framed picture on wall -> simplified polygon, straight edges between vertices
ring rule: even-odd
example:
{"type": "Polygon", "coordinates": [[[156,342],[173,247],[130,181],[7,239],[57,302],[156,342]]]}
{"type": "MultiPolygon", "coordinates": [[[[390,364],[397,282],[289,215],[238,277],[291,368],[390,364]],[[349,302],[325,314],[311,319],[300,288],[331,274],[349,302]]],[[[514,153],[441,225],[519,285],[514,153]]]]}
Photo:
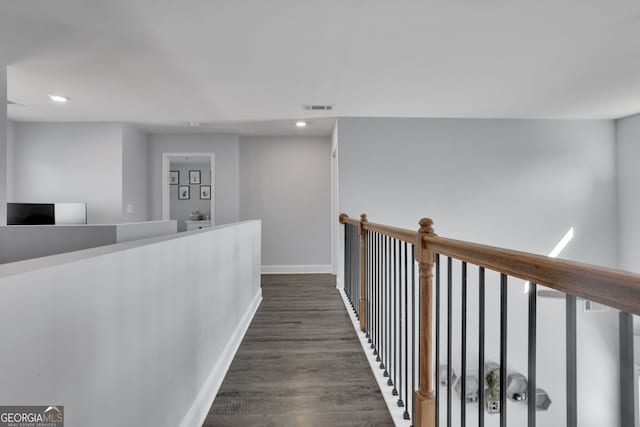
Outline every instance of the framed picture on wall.
{"type": "Polygon", "coordinates": [[[178,189],[178,199],[181,200],[189,200],[190,198],[190,187],[188,186],[179,186],[178,189]]]}
{"type": "Polygon", "coordinates": [[[190,170],[189,173],[189,184],[200,184],[201,182],[201,171],[199,170],[190,170]]]}
{"type": "Polygon", "coordinates": [[[169,180],[170,185],[179,185],[179,171],[170,171],[170,175],[169,180]]]}
{"type": "Polygon", "coordinates": [[[200,188],[200,199],[203,200],[210,200],[211,198],[211,186],[209,185],[201,185],[200,188]]]}

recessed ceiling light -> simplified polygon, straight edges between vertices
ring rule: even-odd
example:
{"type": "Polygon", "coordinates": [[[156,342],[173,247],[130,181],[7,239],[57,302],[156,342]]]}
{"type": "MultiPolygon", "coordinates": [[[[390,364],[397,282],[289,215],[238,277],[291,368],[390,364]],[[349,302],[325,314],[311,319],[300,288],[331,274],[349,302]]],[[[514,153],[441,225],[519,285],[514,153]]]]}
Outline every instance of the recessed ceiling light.
{"type": "Polygon", "coordinates": [[[49,94],[49,98],[53,101],[59,103],[66,103],[69,99],[70,98],[61,95],[51,94],[49,94]]]}
{"type": "Polygon", "coordinates": [[[307,123],[304,121],[299,121],[295,123],[298,128],[303,128],[307,126],[307,123]]]}

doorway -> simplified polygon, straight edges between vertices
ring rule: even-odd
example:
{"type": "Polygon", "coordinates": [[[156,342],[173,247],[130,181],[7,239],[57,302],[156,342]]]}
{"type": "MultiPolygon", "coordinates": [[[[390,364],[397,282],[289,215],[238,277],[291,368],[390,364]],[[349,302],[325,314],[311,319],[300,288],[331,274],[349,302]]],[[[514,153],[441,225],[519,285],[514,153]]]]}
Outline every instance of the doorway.
{"type": "Polygon", "coordinates": [[[177,220],[178,233],[192,229],[203,228],[215,225],[215,153],[163,153],[163,175],[162,216],[163,220],[177,220]]]}

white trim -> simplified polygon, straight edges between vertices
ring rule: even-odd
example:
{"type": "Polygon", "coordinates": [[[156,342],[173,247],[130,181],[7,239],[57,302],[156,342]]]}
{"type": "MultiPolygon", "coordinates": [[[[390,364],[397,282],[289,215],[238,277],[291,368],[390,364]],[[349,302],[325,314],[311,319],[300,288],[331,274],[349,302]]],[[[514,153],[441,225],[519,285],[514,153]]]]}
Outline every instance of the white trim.
{"type": "Polygon", "coordinates": [[[262,265],[262,274],[302,274],[325,273],[332,273],[333,269],[332,264],[326,265],[262,265]]]}
{"type": "Polygon", "coordinates": [[[162,154],[162,220],[170,220],[170,188],[169,184],[170,166],[170,158],[177,157],[210,157],[211,177],[211,182],[210,219],[212,225],[215,225],[215,170],[215,153],[211,152],[184,152],[180,153],[164,152],[162,154]]]}
{"type": "Polygon", "coordinates": [[[383,376],[383,372],[379,367],[379,363],[371,350],[370,346],[360,328],[359,320],[355,317],[355,313],[351,307],[346,295],[343,289],[339,289],[340,294],[364,352],[377,383],[394,423],[398,427],[410,427],[412,424],[410,420],[404,420],[403,415],[405,408],[401,408],[397,406],[397,402],[398,396],[392,396],[392,388],[387,385],[388,378],[383,376]]]}
{"type": "Polygon", "coordinates": [[[221,355],[209,374],[200,391],[180,424],[180,427],[202,426],[220,388],[227,372],[262,300],[262,296],[261,289],[259,289],[246,312],[225,346],[221,355]]]}
{"type": "MultiPolygon", "coordinates": [[[[338,247],[340,234],[339,231],[341,225],[338,220],[339,210],[339,155],[338,146],[339,142],[338,125],[338,120],[337,118],[332,134],[331,172],[331,217],[330,221],[331,227],[331,259],[333,272],[337,277],[341,277],[340,268],[340,263],[339,258],[341,253],[338,247]]],[[[337,282],[341,281],[340,278],[337,282]]]]}

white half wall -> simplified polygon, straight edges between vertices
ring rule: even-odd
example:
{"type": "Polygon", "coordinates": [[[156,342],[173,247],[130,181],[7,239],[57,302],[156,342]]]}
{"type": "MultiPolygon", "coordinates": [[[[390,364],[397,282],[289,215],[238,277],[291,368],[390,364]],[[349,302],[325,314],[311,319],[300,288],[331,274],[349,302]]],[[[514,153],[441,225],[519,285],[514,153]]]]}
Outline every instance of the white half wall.
{"type": "Polygon", "coordinates": [[[223,224],[238,221],[239,217],[239,179],[238,175],[239,155],[239,139],[237,135],[221,134],[149,134],[149,152],[150,194],[151,198],[150,213],[152,219],[162,219],[162,153],[206,153],[210,152],[215,153],[215,179],[216,187],[213,191],[215,198],[215,224],[223,224]]]}
{"type": "Polygon", "coordinates": [[[122,125],[114,123],[37,123],[15,122],[15,202],[87,202],[87,221],[92,224],[117,223],[122,221],[123,156],[122,145],[122,125]]]}
{"type": "Polygon", "coordinates": [[[124,223],[115,225],[116,233],[116,239],[117,243],[145,239],[157,236],[168,235],[177,233],[177,222],[174,220],[161,220],[157,221],[140,222],[128,223],[124,223]]]}
{"type": "Polygon", "coordinates": [[[0,329],[1,375],[0,399],[5,405],[49,402],[65,406],[66,423],[70,426],[192,426],[201,425],[241,339],[260,301],[260,221],[251,221],[167,237],[126,243],[0,266],[0,329]]]}
{"type": "Polygon", "coordinates": [[[9,160],[7,150],[7,106],[6,102],[7,96],[7,82],[6,67],[0,63],[0,138],[0,226],[6,225],[6,209],[8,181],[8,164],[9,160]]]}
{"type": "Polygon", "coordinates": [[[640,158],[640,114],[616,121],[617,147],[617,162],[619,229],[620,268],[640,274],[640,196],[638,192],[640,185],[640,168],[637,163],[640,158]]]}
{"type": "Polygon", "coordinates": [[[122,220],[126,222],[148,221],[149,188],[148,181],[149,174],[148,169],[148,156],[149,144],[147,134],[131,125],[124,124],[122,134],[122,168],[123,172],[122,183],[122,220]]]}
{"type": "Polygon", "coordinates": [[[263,219],[263,267],[265,272],[331,272],[331,139],[324,137],[242,137],[240,141],[240,219],[263,219]]]}

